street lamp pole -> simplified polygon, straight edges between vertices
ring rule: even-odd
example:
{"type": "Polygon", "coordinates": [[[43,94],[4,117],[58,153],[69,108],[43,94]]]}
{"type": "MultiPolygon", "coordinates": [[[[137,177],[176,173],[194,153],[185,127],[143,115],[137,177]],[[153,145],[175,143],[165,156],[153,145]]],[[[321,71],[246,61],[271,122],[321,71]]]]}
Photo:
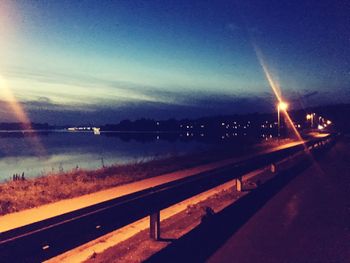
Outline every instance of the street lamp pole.
{"type": "Polygon", "coordinates": [[[315,113],[310,113],[312,114],[307,114],[306,117],[307,120],[310,120],[310,128],[312,129],[314,125],[314,117],[315,113]]]}
{"type": "Polygon", "coordinates": [[[283,110],[281,111],[286,111],[288,107],[288,104],[286,102],[282,101],[280,101],[277,106],[278,118],[278,139],[280,136],[280,130],[281,120],[280,111],[283,110]]]}
{"type": "Polygon", "coordinates": [[[277,107],[278,117],[278,132],[277,136],[279,139],[280,135],[280,107],[279,103],[277,107]]]}

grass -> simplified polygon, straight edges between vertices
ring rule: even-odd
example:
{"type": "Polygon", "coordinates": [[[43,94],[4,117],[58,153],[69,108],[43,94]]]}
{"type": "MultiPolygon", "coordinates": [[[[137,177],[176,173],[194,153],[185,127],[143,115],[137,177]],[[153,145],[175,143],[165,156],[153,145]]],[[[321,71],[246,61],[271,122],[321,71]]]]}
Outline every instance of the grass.
{"type": "Polygon", "coordinates": [[[158,175],[175,170],[175,166],[174,161],[180,157],[171,157],[163,160],[156,159],[146,162],[137,162],[132,164],[120,165],[116,165],[95,170],[74,169],[67,172],[51,174],[31,179],[14,181],[8,181],[0,185],[0,215],[15,212],[29,208],[36,207],[41,205],[98,191],[104,189],[158,175]]]}
{"type": "MultiPolygon", "coordinates": [[[[130,164],[118,165],[114,165],[94,170],[74,169],[68,172],[49,174],[37,178],[14,181],[8,181],[0,184],[0,215],[16,212],[61,200],[75,197],[120,185],[129,183],[167,173],[196,166],[201,164],[219,160],[232,156],[232,149],[221,150],[220,151],[197,153],[190,156],[186,155],[180,156],[173,156],[163,159],[154,159],[146,162],[142,161],[130,164]]],[[[254,146],[254,149],[261,149],[272,146],[271,143],[254,146]]],[[[242,151],[247,153],[251,151],[251,147],[248,147],[242,151]]]]}

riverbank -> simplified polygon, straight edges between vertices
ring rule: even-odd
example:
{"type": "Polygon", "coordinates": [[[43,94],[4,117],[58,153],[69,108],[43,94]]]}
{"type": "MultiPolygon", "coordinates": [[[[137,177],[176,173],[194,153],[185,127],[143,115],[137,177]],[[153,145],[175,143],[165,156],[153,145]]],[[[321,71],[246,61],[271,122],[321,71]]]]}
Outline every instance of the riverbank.
{"type": "MultiPolygon", "coordinates": [[[[116,165],[95,170],[90,170],[76,169],[63,173],[49,174],[37,178],[24,180],[8,181],[0,185],[0,215],[3,215],[47,204],[96,192],[105,189],[137,181],[176,171],[181,170],[216,161],[229,158],[247,156],[249,153],[262,151],[265,149],[276,147],[278,143],[277,141],[270,141],[262,144],[248,146],[241,151],[239,155],[233,155],[231,149],[220,150],[212,152],[204,152],[190,155],[174,156],[163,159],[155,159],[145,162],[137,162],[132,164],[116,165]]],[[[280,142],[279,143],[287,143],[288,141],[280,142]]]]}

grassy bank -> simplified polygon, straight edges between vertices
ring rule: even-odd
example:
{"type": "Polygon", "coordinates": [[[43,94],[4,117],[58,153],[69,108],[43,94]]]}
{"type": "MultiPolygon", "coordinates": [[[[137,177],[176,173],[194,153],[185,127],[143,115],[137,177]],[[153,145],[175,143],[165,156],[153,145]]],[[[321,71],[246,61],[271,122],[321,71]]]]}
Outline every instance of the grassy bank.
{"type": "MultiPolygon", "coordinates": [[[[179,170],[184,169],[234,156],[231,149],[193,154],[190,156],[174,156],[163,159],[156,159],[145,162],[139,162],[131,164],[120,165],[116,165],[95,170],[91,170],[75,169],[68,172],[54,174],[50,174],[32,179],[13,181],[8,181],[0,184],[0,215],[2,215],[54,202],[95,192],[101,190],[155,176],[179,170]]],[[[247,147],[240,152],[240,156],[251,152],[253,146],[255,151],[274,146],[274,142],[247,147]]]]}

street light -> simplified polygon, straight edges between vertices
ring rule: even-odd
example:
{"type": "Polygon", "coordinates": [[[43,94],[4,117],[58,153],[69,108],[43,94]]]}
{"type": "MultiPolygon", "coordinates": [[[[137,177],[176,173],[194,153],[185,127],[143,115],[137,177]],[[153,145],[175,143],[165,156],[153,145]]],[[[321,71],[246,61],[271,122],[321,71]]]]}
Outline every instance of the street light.
{"type": "Polygon", "coordinates": [[[307,120],[310,120],[310,127],[313,128],[314,119],[315,113],[310,113],[312,114],[307,114],[306,117],[307,120]]]}
{"type": "Polygon", "coordinates": [[[278,116],[278,137],[280,137],[280,111],[283,110],[281,111],[286,111],[288,107],[288,104],[285,102],[284,101],[280,101],[277,106],[278,116]]]}

